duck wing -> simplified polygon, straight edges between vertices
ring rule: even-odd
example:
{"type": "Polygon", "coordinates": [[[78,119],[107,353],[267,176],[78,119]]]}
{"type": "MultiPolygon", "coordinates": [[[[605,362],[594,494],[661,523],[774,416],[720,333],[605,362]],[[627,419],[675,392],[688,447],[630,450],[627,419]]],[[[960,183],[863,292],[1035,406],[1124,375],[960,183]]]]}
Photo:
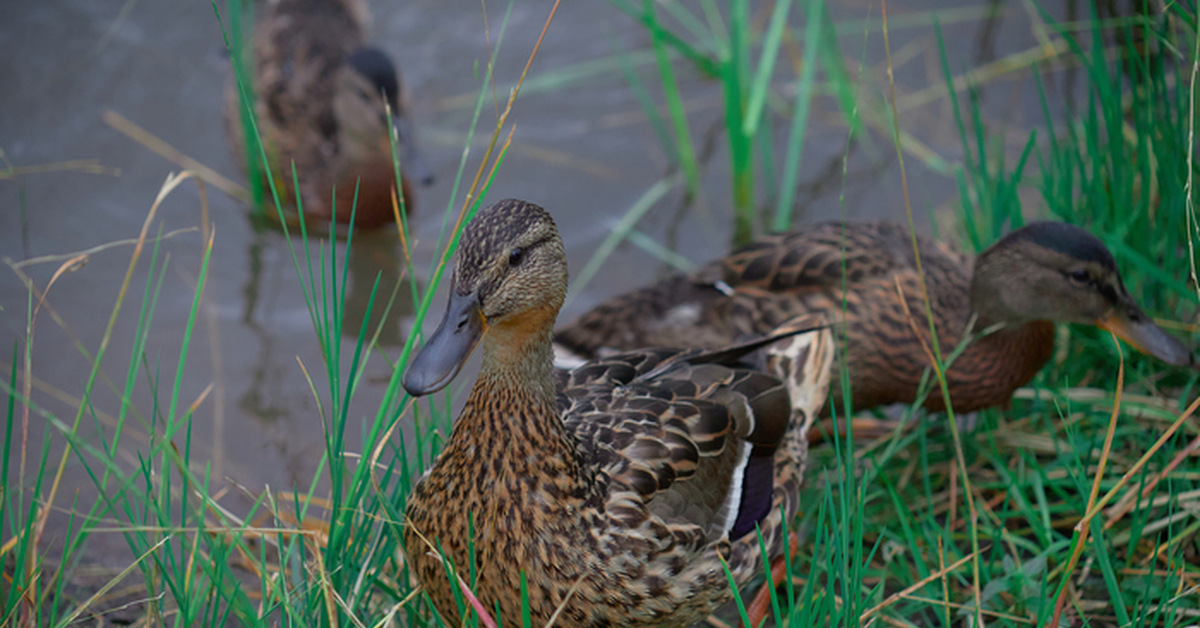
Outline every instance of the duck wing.
{"type": "MultiPolygon", "coordinates": [[[[750,360],[754,352],[767,345],[784,344],[794,338],[806,344],[814,341],[800,335],[823,329],[814,318],[804,318],[754,341],[715,351],[652,348],[610,356],[560,374],[558,403],[565,422],[611,487],[606,511],[627,528],[638,528],[651,514],[666,522],[693,527],[700,545],[727,533],[735,540],[753,529],[771,511],[776,450],[797,430],[789,373],[826,373],[829,366],[817,363],[800,365],[786,372],[766,372],[767,362],[750,360]]],[[[804,356],[810,363],[819,356],[804,356]]]]}
{"type": "MultiPolygon", "coordinates": [[[[581,358],[593,358],[607,353],[644,346],[717,347],[766,333],[791,318],[813,312],[831,314],[849,300],[848,309],[856,309],[858,301],[871,300],[879,289],[895,293],[897,279],[906,287],[916,284],[918,274],[907,227],[887,222],[824,222],[788,233],[764,236],[722,258],[712,261],[692,275],[679,274],[608,300],[556,331],[556,347],[581,358]]],[[[954,294],[969,275],[970,261],[937,242],[918,237],[927,275],[952,278],[954,285],[943,290],[935,281],[930,292],[954,294]]]]}

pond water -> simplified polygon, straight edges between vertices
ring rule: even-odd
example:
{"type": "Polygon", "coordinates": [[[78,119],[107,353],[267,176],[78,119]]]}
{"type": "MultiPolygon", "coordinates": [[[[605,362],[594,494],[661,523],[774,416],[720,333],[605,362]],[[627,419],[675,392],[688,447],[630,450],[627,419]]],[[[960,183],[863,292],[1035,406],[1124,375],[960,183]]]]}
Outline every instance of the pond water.
{"type": "MultiPolygon", "coordinates": [[[[12,262],[75,252],[136,237],[165,178],[180,168],[105,123],[105,111],[116,112],[195,160],[236,181],[243,181],[224,142],[220,116],[221,91],[231,70],[210,3],[60,0],[0,3],[0,47],[9,52],[0,68],[0,143],[7,164],[20,168],[94,159],[98,174],[71,167],[0,180],[0,254],[12,262]]],[[[202,206],[215,232],[211,268],[178,395],[180,405],[199,402],[191,435],[192,459],[210,466],[217,486],[256,493],[266,486],[284,490],[309,484],[325,446],[320,413],[300,364],[315,377],[317,390],[326,392],[320,351],[284,235],[252,226],[244,205],[209,185],[204,201],[194,182],[185,182],[164,198],[151,233],[190,229],[163,241],[160,255],[168,260],[130,408],[133,425],[123,458],[132,465],[152,417],[168,402],[200,262],[202,206]]],[[[488,198],[521,197],[546,206],[559,222],[574,273],[580,270],[620,216],[668,171],[664,154],[620,68],[617,52],[632,52],[630,61],[649,84],[656,84],[646,31],[606,2],[569,2],[558,10],[515,109],[513,145],[488,198]]],[[[399,62],[425,157],[437,174],[435,185],[417,190],[413,253],[419,269],[428,268],[446,208],[462,204],[449,198],[489,50],[486,23],[494,43],[505,5],[487,2],[487,23],[478,0],[414,0],[402,3],[375,3],[372,39],[399,62]]],[[[959,196],[952,173],[935,168],[935,157],[953,166],[962,153],[943,82],[930,10],[937,6],[956,73],[1038,45],[1028,15],[1019,3],[898,2],[887,4],[902,126],[914,139],[905,157],[913,207],[921,230],[929,230],[929,215],[949,215],[959,196]]],[[[846,67],[855,79],[868,131],[851,146],[843,180],[842,157],[847,151],[846,119],[828,94],[815,99],[797,196],[803,222],[835,217],[904,219],[900,174],[890,136],[881,122],[887,83],[878,2],[838,2],[834,16],[846,67]]],[[[86,264],[50,282],[61,261],[21,266],[45,297],[33,324],[31,395],[38,408],[71,424],[92,365],[82,353],[98,351],[132,253],[129,243],[92,252],[86,264]]],[[[679,62],[680,80],[697,144],[706,148],[702,201],[680,218],[679,197],[670,195],[651,210],[639,228],[697,263],[726,251],[730,216],[719,85],[679,62]]],[[[143,261],[135,271],[80,433],[89,438],[111,433],[136,333],[148,265],[143,261]]],[[[1021,71],[990,80],[981,91],[988,127],[1019,151],[1031,126],[1042,123],[1034,83],[1021,71]]],[[[570,318],[605,297],[645,282],[665,269],[652,255],[626,243],[562,314],[570,318]]],[[[521,71],[553,4],[546,1],[515,3],[496,66],[496,92],[503,99],[521,71]]],[[[359,309],[377,270],[395,274],[397,247],[392,238],[358,238],[351,258],[351,310],[359,309]]],[[[29,294],[18,273],[7,266],[0,270],[0,347],[27,347],[29,294]]],[[[369,364],[351,416],[372,417],[392,372],[388,362],[377,355],[369,364]]],[[[402,300],[381,338],[382,352],[395,360],[408,331],[411,305],[402,300]]],[[[476,167],[496,115],[489,102],[467,160],[468,179],[476,167]]],[[[92,483],[75,457],[68,458],[65,491],[87,490],[92,483]]],[[[34,412],[28,435],[30,456],[38,458],[46,419],[34,412]]],[[[433,326],[443,306],[439,299],[429,317],[433,326]]]]}

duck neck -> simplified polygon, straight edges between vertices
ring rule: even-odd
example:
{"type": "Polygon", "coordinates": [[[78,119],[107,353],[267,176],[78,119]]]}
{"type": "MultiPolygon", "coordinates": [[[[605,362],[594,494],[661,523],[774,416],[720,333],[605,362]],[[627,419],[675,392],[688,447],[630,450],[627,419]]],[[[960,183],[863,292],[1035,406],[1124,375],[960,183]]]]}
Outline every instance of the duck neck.
{"type": "MultiPolygon", "coordinates": [[[[456,430],[465,432],[464,436],[497,456],[515,453],[514,458],[526,458],[521,451],[540,451],[538,459],[552,452],[561,453],[567,458],[573,457],[575,447],[564,426],[556,406],[556,382],[553,371],[552,326],[547,324],[529,326],[536,322],[531,315],[516,323],[502,323],[489,327],[483,344],[481,369],[456,430]]],[[[543,459],[560,458],[554,455],[543,459]]]]}
{"type": "Polygon", "coordinates": [[[1021,326],[1025,321],[1012,310],[1005,301],[1003,288],[1007,265],[1004,262],[1003,251],[996,251],[994,247],[986,250],[977,257],[973,266],[969,291],[970,306],[976,316],[975,329],[979,331],[1000,323],[1004,323],[1004,330],[1010,330],[1021,326]]]}
{"type": "Polygon", "coordinates": [[[522,395],[539,404],[554,407],[555,399],[555,380],[553,370],[552,326],[553,318],[551,314],[551,325],[537,324],[530,315],[515,323],[506,322],[493,325],[489,328],[482,349],[482,365],[476,388],[483,384],[495,389],[522,391],[522,395]]]}
{"type": "Polygon", "coordinates": [[[1053,325],[1050,321],[1021,317],[1005,306],[1001,298],[988,292],[984,292],[973,285],[971,299],[972,312],[976,315],[972,333],[978,334],[993,327],[998,327],[978,342],[988,345],[1008,346],[1029,343],[1041,343],[1046,340],[1047,329],[1051,330],[1051,342],[1053,325]]]}
{"type": "MultiPolygon", "coordinates": [[[[1050,358],[1053,352],[1054,326],[1050,321],[1022,316],[1006,301],[1002,289],[1003,264],[989,264],[986,251],[976,265],[971,284],[970,302],[975,321],[971,332],[976,335],[998,325],[995,330],[980,338],[976,338],[955,361],[947,374],[955,407],[959,411],[969,411],[994,405],[1005,405],[1015,389],[1027,383],[1050,358]]],[[[927,407],[936,410],[944,410],[941,400],[932,398],[927,407]]]]}
{"type": "MultiPolygon", "coordinates": [[[[968,350],[985,361],[1006,360],[1012,367],[1010,374],[1014,379],[1013,387],[1026,383],[1049,358],[1053,349],[1053,323],[1038,316],[1030,316],[1021,313],[1037,310],[1020,297],[1015,300],[1010,290],[1006,289],[1020,269],[1003,250],[994,247],[982,253],[976,261],[970,288],[970,304],[976,318],[973,333],[977,334],[998,325],[996,330],[980,339],[968,350]]],[[[998,365],[990,368],[1005,370],[998,365]]]]}

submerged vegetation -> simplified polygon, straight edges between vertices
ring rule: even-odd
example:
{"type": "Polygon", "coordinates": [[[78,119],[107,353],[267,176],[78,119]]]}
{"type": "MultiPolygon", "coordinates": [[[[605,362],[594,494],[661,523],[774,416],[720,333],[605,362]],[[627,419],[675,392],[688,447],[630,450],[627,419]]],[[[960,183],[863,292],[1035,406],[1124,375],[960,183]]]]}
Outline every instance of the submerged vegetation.
{"type": "MultiPolygon", "coordinates": [[[[343,337],[351,232],[344,242],[290,239],[295,272],[301,277],[325,371],[302,364],[322,413],[325,447],[311,483],[292,492],[253,491],[249,509],[230,511],[221,478],[193,451],[192,418],[210,392],[186,398],[187,363],[216,235],[205,226],[194,297],[170,364],[145,346],[162,314],[155,305],[163,282],[173,280],[158,244],[174,234],[155,232],[158,203],[190,179],[185,175],[165,183],[147,216],[108,318],[108,333],[121,316],[137,319],[134,347],[111,346],[108,335],[80,352],[92,367],[69,416],[34,402],[30,343],[52,312],[43,307],[55,281],[39,287],[24,271],[36,263],[71,270],[89,255],[10,264],[29,292],[22,309],[28,323],[4,374],[0,625],[67,625],[113,605],[130,605],[146,625],[442,625],[421,592],[413,589],[400,552],[405,496],[444,443],[452,418],[452,391],[416,405],[398,384],[419,334],[384,359],[395,366],[378,411],[366,418],[350,410],[378,331],[363,326],[352,342],[343,337]],[[128,568],[80,594],[77,586],[89,542],[97,532],[120,535],[131,556],[128,568]],[[100,500],[60,490],[68,465],[87,474],[100,500]],[[30,421],[46,422],[62,437],[34,442],[26,437],[30,421]],[[129,405],[134,388],[149,388],[154,407],[129,405]],[[347,449],[347,430],[361,430],[361,451],[347,449]],[[46,533],[52,515],[64,526],[56,538],[46,533]]],[[[953,177],[961,196],[952,213],[939,216],[940,236],[979,251],[1005,232],[1035,218],[1060,219],[1086,227],[1111,249],[1136,300],[1181,338],[1200,339],[1194,134],[1200,45],[1195,9],[1178,3],[1127,16],[1090,16],[1061,24],[1042,12],[1028,15],[1040,41],[1036,54],[995,62],[984,72],[946,54],[934,15],[904,16],[930,29],[962,151],[953,159],[924,150],[891,88],[865,90],[864,59],[897,25],[886,12],[852,24],[837,24],[822,0],[719,4],[612,0],[644,32],[650,53],[640,61],[616,52],[614,62],[637,95],[673,169],[635,203],[573,282],[576,293],[626,238],[668,260],[680,255],[635,229],[640,217],[671,192],[692,200],[704,194],[699,141],[677,83],[684,72],[708,76],[722,103],[722,137],[727,148],[732,242],[801,223],[795,200],[814,98],[829,98],[843,118],[847,154],[862,142],[892,143],[898,161],[921,160],[953,177]],[[978,93],[1007,73],[1030,73],[1037,81],[1042,123],[1022,138],[990,125],[978,93]]],[[[907,408],[887,436],[869,441],[835,430],[814,452],[794,532],[801,541],[789,579],[770,602],[775,625],[1178,625],[1200,622],[1200,421],[1195,417],[1200,381],[1194,371],[1164,367],[1090,328],[1065,326],[1054,359],[1005,409],[980,411],[972,432],[948,417],[907,408]]],[[[508,120],[523,74],[506,102],[495,103],[499,118],[482,157],[464,150],[448,205],[435,261],[404,259],[405,275],[427,277],[424,289],[409,281],[419,330],[465,223],[482,202],[514,136],[508,120]]],[[[493,20],[492,62],[501,55],[536,55],[536,43],[503,39],[512,4],[493,20]]],[[[471,134],[493,97],[493,62],[480,66],[471,134]]],[[[372,308],[391,309],[397,288],[375,281],[372,308]]],[[[490,610],[476,606],[468,625],[488,625],[490,610]]],[[[254,192],[278,212],[278,190],[254,192]]],[[[242,59],[237,32],[229,39],[233,59],[242,59]]],[[[906,187],[894,196],[912,215],[906,187]]]]}

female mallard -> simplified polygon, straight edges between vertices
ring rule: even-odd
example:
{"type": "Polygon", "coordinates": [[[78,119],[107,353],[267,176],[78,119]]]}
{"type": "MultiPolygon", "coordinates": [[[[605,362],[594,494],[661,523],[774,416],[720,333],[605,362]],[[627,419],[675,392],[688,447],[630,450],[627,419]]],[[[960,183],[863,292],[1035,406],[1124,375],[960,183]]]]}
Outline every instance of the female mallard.
{"type": "MultiPolygon", "coordinates": [[[[557,331],[556,344],[582,357],[638,346],[713,347],[768,330],[780,321],[804,313],[821,313],[838,322],[834,336],[843,341],[837,355],[844,357],[854,409],[914,400],[924,371],[930,364],[928,320],[910,237],[906,227],[886,222],[850,223],[831,222],[794,232],[764,237],[689,276],[681,274],[608,301],[557,331]]],[[[936,242],[918,237],[921,259],[941,349],[948,356],[970,332],[993,331],[969,343],[946,372],[953,408],[965,412],[1006,403],[1015,389],[1028,382],[1053,354],[1053,321],[1091,323],[1114,332],[1136,348],[1173,365],[1196,365],[1194,355],[1145,316],[1125,288],[1111,254],[1098,239],[1073,225],[1039,221],[1012,232],[971,261],[936,242]]],[[[926,409],[944,410],[944,397],[936,391],[925,399],[926,409]]]]}
{"type": "MultiPolygon", "coordinates": [[[[418,155],[411,126],[399,99],[400,85],[396,69],[385,53],[365,45],[364,30],[370,16],[363,0],[271,0],[254,36],[255,117],[279,192],[286,202],[295,204],[292,170],[293,161],[299,182],[299,195],[306,218],[328,222],[336,207],[336,222],[349,223],[357,189],[354,223],[361,228],[377,228],[394,221],[392,194],[394,179],[386,106],[391,108],[404,171],[402,188],[406,206],[412,208],[412,195],[407,182],[410,176],[425,184],[432,182],[431,174],[418,155]]],[[[224,102],[225,129],[238,161],[245,165],[243,128],[236,84],[231,83],[224,102]]]]}
{"type": "Polygon", "coordinates": [[[486,607],[515,623],[522,614],[522,583],[534,625],[601,626],[683,626],[703,618],[732,595],[722,561],[740,584],[764,571],[755,527],[774,557],[782,551],[782,526],[794,513],[807,450],[806,431],[825,398],[834,346],[827,330],[774,343],[769,367],[787,379],[731,365],[731,361],[778,336],[730,350],[681,352],[659,348],[615,356],[557,375],[552,363],[552,329],[568,285],[563,244],[549,215],[537,205],[508,199],[482,210],[463,232],[445,318],[404,374],[403,385],[413,395],[429,394],[449,384],[482,336],[482,368],[444,450],[407,499],[404,540],[409,566],[449,625],[461,625],[458,578],[465,582],[486,607]]]}

